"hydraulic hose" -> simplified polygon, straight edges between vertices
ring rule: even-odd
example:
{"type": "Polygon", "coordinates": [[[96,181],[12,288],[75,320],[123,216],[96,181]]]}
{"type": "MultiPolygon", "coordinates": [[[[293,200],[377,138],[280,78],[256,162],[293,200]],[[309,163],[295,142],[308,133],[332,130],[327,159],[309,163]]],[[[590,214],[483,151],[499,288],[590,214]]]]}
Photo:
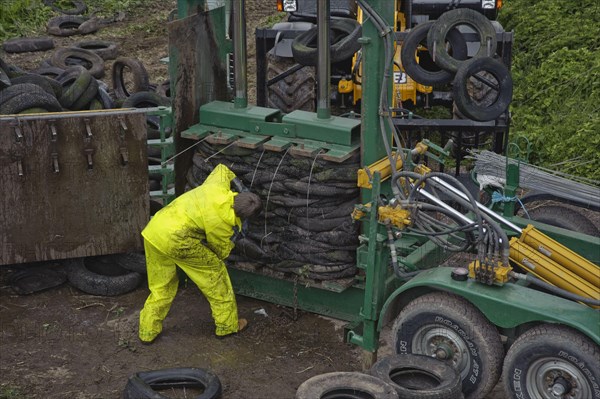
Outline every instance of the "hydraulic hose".
{"type": "Polygon", "coordinates": [[[588,305],[600,307],[600,300],[584,297],[562,289],[546,282],[530,274],[526,274],[511,272],[510,275],[515,278],[521,280],[526,281],[543,288],[565,298],[584,303],[588,305]]]}

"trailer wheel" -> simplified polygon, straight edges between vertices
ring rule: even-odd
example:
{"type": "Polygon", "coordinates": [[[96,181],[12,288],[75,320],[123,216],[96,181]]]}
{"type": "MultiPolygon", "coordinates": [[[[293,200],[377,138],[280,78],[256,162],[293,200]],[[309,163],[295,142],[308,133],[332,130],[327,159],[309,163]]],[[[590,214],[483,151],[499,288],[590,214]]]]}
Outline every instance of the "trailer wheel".
{"type": "Polygon", "coordinates": [[[456,370],[449,365],[435,358],[419,355],[391,355],[377,362],[370,370],[370,374],[393,386],[401,398],[408,399],[462,399],[462,386],[460,378],[456,370]]]}
{"type": "MultiPolygon", "coordinates": [[[[315,73],[315,68],[306,66],[289,76],[273,84],[267,88],[268,96],[268,107],[276,108],[285,113],[289,113],[295,110],[303,110],[311,112],[315,110],[315,86],[316,82],[315,73]]],[[[280,57],[267,53],[267,80],[271,79],[286,71],[296,63],[290,58],[280,57]]]]}
{"type": "Polygon", "coordinates": [[[463,298],[453,294],[441,292],[435,292],[415,299],[404,308],[396,319],[392,329],[394,350],[399,354],[417,354],[435,357],[452,365],[460,375],[462,382],[462,391],[467,399],[483,398],[492,390],[499,378],[503,355],[503,347],[497,330],[475,307],[463,298]]]}
{"type": "Polygon", "coordinates": [[[157,370],[153,371],[139,372],[130,377],[123,393],[123,399],[158,399],[167,397],[160,394],[156,391],[172,388],[202,388],[204,392],[194,399],[216,399],[221,396],[222,388],[221,383],[217,375],[207,370],[196,368],[172,368],[174,369],[157,370]]]}
{"type": "Polygon", "coordinates": [[[323,399],[344,398],[367,399],[396,399],[400,397],[392,386],[373,376],[356,372],[332,372],[315,376],[305,381],[299,386],[295,396],[296,399],[323,399]]]}
{"type": "Polygon", "coordinates": [[[445,44],[449,35],[450,31],[460,25],[467,25],[474,29],[479,36],[480,47],[478,51],[472,58],[477,58],[485,56],[491,57],[495,54],[497,45],[496,32],[490,21],[482,14],[474,10],[463,8],[448,11],[441,15],[429,31],[427,38],[427,46],[432,57],[437,65],[450,72],[456,72],[460,66],[464,61],[454,58],[447,53],[445,44]]]}
{"type": "MultiPolygon", "coordinates": [[[[401,55],[402,65],[409,76],[417,82],[426,85],[440,85],[448,83],[452,81],[454,74],[439,68],[436,70],[429,70],[416,61],[416,55],[419,45],[423,44],[426,45],[427,34],[435,21],[429,21],[417,25],[416,27],[412,29],[402,44],[401,55]]],[[[452,54],[456,59],[463,60],[467,58],[467,45],[461,33],[456,29],[452,29],[448,35],[448,42],[452,50],[452,54]]]]}
{"type": "Polygon", "coordinates": [[[113,256],[97,256],[95,257],[83,258],[75,259],[68,261],[67,274],[69,282],[75,287],[82,291],[93,295],[108,296],[114,296],[123,294],[133,290],[140,284],[143,279],[142,274],[124,269],[116,264],[113,256]]]}
{"type": "Polygon", "coordinates": [[[600,231],[591,220],[575,210],[566,206],[556,205],[549,205],[545,206],[541,206],[527,211],[532,220],[538,221],[549,225],[577,232],[594,236],[600,236],[600,231]]]}
{"type": "Polygon", "coordinates": [[[453,84],[453,95],[456,106],[461,113],[469,118],[478,121],[488,121],[496,119],[506,111],[512,99],[513,83],[510,73],[505,65],[498,61],[490,57],[484,57],[480,58],[475,58],[465,62],[459,69],[455,77],[453,84]],[[486,93],[486,100],[482,102],[480,98],[477,98],[477,93],[484,93],[480,90],[475,92],[469,87],[474,86],[468,81],[479,78],[483,80],[496,94],[486,93]]]}
{"type": "Polygon", "coordinates": [[[600,399],[600,348],[588,338],[566,327],[557,325],[542,325],[531,329],[519,337],[510,348],[505,359],[503,371],[503,383],[506,394],[511,397],[517,397],[523,399],[553,399],[557,398],[582,399],[600,399]]]}

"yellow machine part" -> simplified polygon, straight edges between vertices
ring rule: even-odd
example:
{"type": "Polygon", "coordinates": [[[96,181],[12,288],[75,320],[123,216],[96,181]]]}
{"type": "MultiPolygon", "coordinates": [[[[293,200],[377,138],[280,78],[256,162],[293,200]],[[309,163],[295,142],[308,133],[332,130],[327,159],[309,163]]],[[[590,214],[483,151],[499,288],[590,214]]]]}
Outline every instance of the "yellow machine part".
{"type": "MultiPolygon", "coordinates": [[[[493,283],[496,285],[503,285],[509,281],[509,274],[512,270],[512,267],[508,266],[503,266],[501,262],[497,262],[497,264],[494,270],[494,276],[493,283]]],[[[469,264],[469,276],[471,279],[475,279],[478,271],[486,266],[481,265],[479,260],[475,260],[469,264]]]]}
{"type": "Polygon", "coordinates": [[[529,224],[523,231],[519,241],[524,243],[543,254],[585,280],[591,283],[596,287],[600,287],[600,268],[593,263],[542,233],[529,224]]]}
{"type": "Polygon", "coordinates": [[[510,242],[510,259],[526,270],[548,283],[570,292],[585,297],[600,300],[600,287],[585,279],[541,253],[537,251],[517,238],[513,238],[510,242]]]}
{"type": "MultiPolygon", "coordinates": [[[[357,181],[357,186],[361,188],[367,188],[369,189],[373,187],[370,182],[370,178],[375,172],[379,172],[381,177],[381,182],[387,179],[391,176],[392,170],[390,161],[386,156],[376,162],[362,169],[359,169],[357,173],[358,178],[357,181]]],[[[402,168],[402,161],[399,157],[396,163],[396,169],[399,170],[402,168]]],[[[392,152],[392,156],[394,156],[396,152],[392,152]]]]}
{"type": "Polygon", "coordinates": [[[402,229],[411,224],[410,215],[410,211],[406,209],[399,207],[384,206],[380,206],[378,209],[378,221],[385,224],[389,223],[398,228],[402,229]]]}

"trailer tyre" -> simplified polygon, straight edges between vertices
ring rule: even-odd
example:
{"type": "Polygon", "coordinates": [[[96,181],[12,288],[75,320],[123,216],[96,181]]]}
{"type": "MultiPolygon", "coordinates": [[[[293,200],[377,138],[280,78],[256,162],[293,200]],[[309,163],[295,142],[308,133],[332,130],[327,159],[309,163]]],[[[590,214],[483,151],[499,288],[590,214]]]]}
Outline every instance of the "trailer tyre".
{"type": "Polygon", "coordinates": [[[140,284],[143,279],[142,274],[124,269],[117,264],[113,256],[97,256],[94,257],[74,259],[69,261],[67,269],[67,276],[70,283],[75,287],[82,291],[93,295],[108,296],[114,296],[123,294],[132,291],[140,284]]]}
{"type": "Polygon", "coordinates": [[[486,56],[494,56],[497,46],[496,32],[494,27],[490,21],[482,14],[474,10],[464,8],[447,11],[438,18],[429,31],[427,37],[427,46],[430,53],[436,64],[442,68],[450,72],[457,72],[460,66],[464,61],[453,57],[447,52],[445,44],[448,39],[450,31],[460,25],[467,25],[474,29],[479,36],[480,46],[478,51],[472,58],[478,58],[486,56]]]}
{"type": "MultiPolygon", "coordinates": [[[[362,34],[362,27],[358,21],[348,18],[331,20],[330,29],[331,46],[330,47],[330,62],[333,63],[343,61],[351,57],[360,49],[361,45],[358,40],[362,34]]],[[[292,53],[295,61],[301,65],[310,66],[316,66],[318,58],[317,41],[318,31],[318,27],[314,27],[297,36],[293,41],[292,46],[292,53]]]]}
{"type": "Polygon", "coordinates": [[[558,325],[542,325],[531,329],[519,337],[510,348],[505,359],[502,377],[504,389],[508,396],[523,399],[578,398],[600,399],[600,349],[588,338],[566,327],[558,325]]]}
{"type": "Polygon", "coordinates": [[[207,370],[198,368],[174,368],[161,370],[142,372],[138,372],[130,377],[123,393],[123,399],[166,399],[167,397],[160,394],[156,391],[172,388],[202,388],[204,392],[194,399],[215,399],[221,396],[222,388],[221,383],[217,375],[207,370]]]}
{"type": "MultiPolygon", "coordinates": [[[[315,86],[316,82],[315,73],[315,68],[306,66],[301,69],[281,80],[271,85],[267,89],[268,97],[266,106],[278,109],[285,113],[289,113],[295,110],[302,110],[311,112],[315,110],[315,86]]],[[[295,64],[293,60],[289,58],[281,57],[268,53],[267,56],[267,79],[271,79],[286,71],[295,64]]]]}
{"type": "Polygon", "coordinates": [[[406,399],[462,399],[461,383],[460,376],[451,366],[435,358],[418,355],[391,355],[375,363],[371,369],[370,374],[393,386],[401,398],[406,399]]]}
{"type": "Polygon", "coordinates": [[[324,399],[328,398],[387,399],[396,399],[400,397],[392,386],[373,376],[356,372],[332,372],[315,376],[307,380],[300,385],[295,396],[296,399],[324,399]]]}
{"type": "Polygon", "coordinates": [[[452,365],[460,375],[462,382],[462,391],[467,399],[484,398],[495,386],[499,378],[503,355],[503,347],[497,330],[475,307],[463,298],[450,293],[436,292],[419,297],[408,304],[395,320],[392,330],[394,350],[399,354],[415,354],[436,357],[452,365]]]}
{"type": "Polygon", "coordinates": [[[553,226],[597,237],[600,236],[600,231],[590,219],[573,209],[565,206],[557,205],[549,205],[545,206],[542,206],[528,210],[529,217],[533,220],[538,221],[553,226]]]}
{"type": "MultiPolygon", "coordinates": [[[[411,30],[402,45],[401,55],[402,65],[409,76],[417,82],[426,85],[440,85],[448,83],[452,81],[454,74],[444,70],[431,71],[425,68],[417,62],[415,56],[419,45],[425,44],[428,32],[435,22],[430,21],[419,24],[411,30]]],[[[461,33],[456,29],[452,29],[448,34],[448,42],[452,49],[452,54],[456,59],[463,60],[467,59],[467,45],[461,33]]]]}
{"type": "Polygon", "coordinates": [[[508,68],[500,62],[490,57],[483,57],[481,58],[475,58],[465,62],[459,69],[455,77],[453,85],[453,95],[456,106],[462,114],[476,121],[488,121],[496,119],[506,111],[512,99],[513,85],[512,79],[508,68]],[[476,79],[475,76],[484,71],[486,80],[491,82],[495,87],[495,96],[488,96],[495,99],[482,102],[472,96],[469,86],[469,81],[471,78],[476,79]]]}

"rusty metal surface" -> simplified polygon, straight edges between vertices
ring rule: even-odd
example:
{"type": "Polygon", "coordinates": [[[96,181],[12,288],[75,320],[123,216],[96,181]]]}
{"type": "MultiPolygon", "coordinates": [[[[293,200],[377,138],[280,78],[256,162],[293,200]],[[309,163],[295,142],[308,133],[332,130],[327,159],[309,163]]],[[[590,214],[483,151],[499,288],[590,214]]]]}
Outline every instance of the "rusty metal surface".
{"type": "Polygon", "coordinates": [[[146,124],[144,114],[110,115],[82,115],[62,119],[14,120],[0,119],[0,265],[47,260],[109,254],[142,249],[141,231],[149,219],[147,154],[146,149],[146,124]]]}

